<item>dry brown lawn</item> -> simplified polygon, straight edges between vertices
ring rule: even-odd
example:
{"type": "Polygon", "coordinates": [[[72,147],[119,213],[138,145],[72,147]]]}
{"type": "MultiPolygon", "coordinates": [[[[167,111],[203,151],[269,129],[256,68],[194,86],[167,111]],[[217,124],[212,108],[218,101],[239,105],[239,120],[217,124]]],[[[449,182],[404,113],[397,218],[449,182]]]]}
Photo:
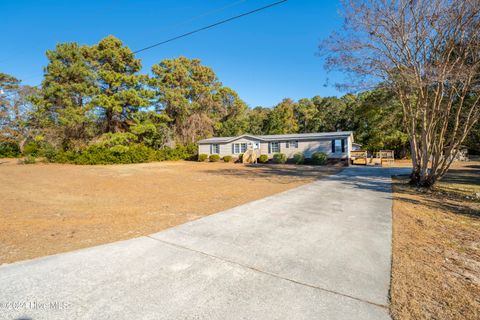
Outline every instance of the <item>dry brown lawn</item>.
{"type": "Polygon", "coordinates": [[[149,234],[235,206],[289,189],[339,171],[340,167],[318,167],[287,165],[268,165],[248,166],[226,163],[166,162],[142,164],[99,166],[85,166],[50,164],[18,165],[15,159],[0,159],[0,264],[68,251],[81,248],[149,234]]]}
{"type": "Polygon", "coordinates": [[[476,193],[480,192],[480,162],[455,163],[447,176],[439,184],[437,190],[428,193],[408,186],[405,179],[396,179],[394,185],[393,226],[393,256],[391,298],[391,312],[394,319],[480,319],[480,200],[476,198],[476,193]]]}

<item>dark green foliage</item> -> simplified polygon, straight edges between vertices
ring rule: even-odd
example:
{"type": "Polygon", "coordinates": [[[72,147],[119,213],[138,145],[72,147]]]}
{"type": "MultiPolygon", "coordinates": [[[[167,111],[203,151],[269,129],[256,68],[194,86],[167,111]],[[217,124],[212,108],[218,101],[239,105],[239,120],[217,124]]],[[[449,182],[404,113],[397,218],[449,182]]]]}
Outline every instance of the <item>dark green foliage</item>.
{"type": "Polygon", "coordinates": [[[298,132],[298,124],[294,116],[294,111],[296,107],[295,102],[290,99],[284,99],[283,101],[273,108],[269,114],[268,118],[266,122],[266,129],[269,134],[285,134],[298,132]]]}
{"type": "MultiPolygon", "coordinates": [[[[355,141],[368,150],[393,149],[397,156],[405,156],[409,146],[402,125],[401,108],[394,95],[384,90],[374,90],[356,95],[305,98],[298,101],[284,99],[273,108],[257,107],[250,110],[233,89],[224,86],[213,70],[202,64],[200,60],[183,57],[163,60],[152,67],[152,77],[141,72],[142,63],[125,44],[115,37],[109,36],[94,45],[80,45],[76,43],[61,43],[47,53],[48,62],[41,88],[32,90],[13,77],[0,73],[0,88],[14,99],[0,94],[0,157],[13,157],[23,155],[44,156],[51,161],[75,163],[129,163],[143,161],[186,159],[196,160],[196,146],[190,143],[209,136],[232,136],[248,133],[256,135],[320,132],[343,130],[354,130],[355,141]],[[174,148],[167,148],[177,143],[181,143],[174,148]]],[[[478,149],[478,125],[466,141],[471,150],[478,149]]]]}
{"type": "Polygon", "coordinates": [[[241,154],[239,154],[237,160],[237,161],[241,163],[243,160],[243,153],[241,154]]]}
{"type": "Polygon", "coordinates": [[[286,154],[282,153],[275,153],[273,156],[273,162],[278,164],[282,164],[286,163],[287,159],[287,158],[286,154]]]}
{"type": "Polygon", "coordinates": [[[5,143],[0,143],[0,158],[12,158],[17,157],[20,155],[20,151],[18,145],[12,142],[7,142],[5,143]]]}
{"type": "Polygon", "coordinates": [[[233,157],[231,156],[227,156],[229,155],[223,157],[223,159],[224,162],[231,162],[233,161],[233,157]]]}
{"type": "Polygon", "coordinates": [[[165,59],[152,67],[153,76],[150,80],[151,86],[156,90],[157,94],[155,98],[157,109],[167,115],[172,121],[172,128],[174,129],[176,141],[183,143],[194,142],[200,138],[212,135],[228,136],[240,134],[244,132],[246,105],[238,96],[236,92],[228,87],[224,87],[212,69],[201,64],[200,59],[191,59],[184,57],[173,59],[165,59]]]}
{"type": "Polygon", "coordinates": [[[24,150],[23,153],[24,155],[28,155],[36,157],[36,156],[40,156],[42,146],[38,143],[34,141],[31,141],[24,146],[24,150]]]}
{"type": "Polygon", "coordinates": [[[261,154],[258,160],[260,163],[267,163],[269,160],[268,156],[264,154],[262,156],[261,154]]]}
{"type": "Polygon", "coordinates": [[[212,162],[219,162],[220,160],[220,156],[217,154],[213,154],[209,156],[209,161],[212,162]]]}
{"type": "Polygon", "coordinates": [[[107,164],[119,164],[138,163],[156,161],[175,160],[179,160],[183,159],[188,160],[192,159],[195,155],[192,150],[192,146],[178,146],[175,148],[170,148],[166,147],[158,150],[153,149],[141,144],[132,144],[128,146],[117,145],[113,147],[108,147],[97,145],[93,145],[82,151],[69,151],[51,152],[46,155],[47,159],[51,162],[80,164],[84,165],[107,164]]]}
{"type": "Polygon", "coordinates": [[[208,155],[206,154],[199,154],[198,157],[198,161],[200,162],[204,162],[208,159],[208,155]]]}
{"type": "Polygon", "coordinates": [[[380,150],[394,150],[396,158],[402,158],[407,156],[409,148],[408,137],[403,128],[402,108],[400,104],[390,92],[383,90],[373,90],[359,95],[357,99],[357,104],[354,110],[355,123],[356,123],[355,137],[356,141],[363,144],[363,149],[373,152],[380,150]]]}
{"type": "Polygon", "coordinates": [[[295,155],[294,153],[293,159],[296,165],[297,164],[303,164],[305,162],[305,158],[303,154],[304,153],[296,153],[295,155]]]}
{"type": "Polygon", "coordinates": [[[323,165],[327,164],[328,157],[326,153],[320,152],[316,152],[312,154],[311,158],[311,162],[316,165],[323,165]]]}

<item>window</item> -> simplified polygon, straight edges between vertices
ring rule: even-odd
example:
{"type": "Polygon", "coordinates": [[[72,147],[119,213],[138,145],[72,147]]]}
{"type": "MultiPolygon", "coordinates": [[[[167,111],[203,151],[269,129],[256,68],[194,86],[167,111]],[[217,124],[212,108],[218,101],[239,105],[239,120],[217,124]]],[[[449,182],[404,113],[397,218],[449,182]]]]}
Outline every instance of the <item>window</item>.
{"type": "Polygon", "coordinates": [[[271,153],[279,153],[280,151],[280,147],[279,142],[271,142],[271,153]]]}
{"type": "Polygon", "coordinates": [[[211,154],[219,154],[220,152],[220,148],[219,144],[212,144],[211,147],[211,154]]]}
{"type": "Polygon", "coordinates": [[[332,140],[332,153],[341,153],[345,152],[345,143],[343,139],[334,139],[336,140],[332,140]]]}
{"type": "Polygon", "coordinates": [[[235,143],[232,145],[233,153],[236,154],[245,153],[247,149],[247,143],[235,143]]]}
{"type": "Polygon", "coordinates": [[[298,142],[297,140],[294,140],[290,141],[286,141],[286,148],[298,148],[298,142]]]}
{"type": "Polygon", "coordinates": [[[241,143],[240,145],[241,153],[245,153],[247,149],[247,143],[241,143]]]}

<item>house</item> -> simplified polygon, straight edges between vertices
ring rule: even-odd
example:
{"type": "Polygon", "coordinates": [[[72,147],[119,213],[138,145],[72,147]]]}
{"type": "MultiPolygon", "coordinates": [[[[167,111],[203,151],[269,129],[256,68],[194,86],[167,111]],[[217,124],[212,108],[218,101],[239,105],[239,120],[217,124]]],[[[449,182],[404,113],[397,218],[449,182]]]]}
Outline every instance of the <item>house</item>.
{"type": "Polygon", "coordinates": [[[349,131],[340,131],[336,132],[311,133],[295,134],[269,135],[254,135],[246,134],[234,137],[214,137],[198,141],[198,153],[207,155],[218,154],[220,157],[229,156],[237,157],[250,149],[257,150],[257,154],[266,155],[271,159],[275,153],[282,153],[286,154],[288,158],[292,158],[296,153],[303,153],[307,159],[315,152],[325,152],[330,159],[349,159],[352,148],[353,140],[353,132],[349,131]]]}

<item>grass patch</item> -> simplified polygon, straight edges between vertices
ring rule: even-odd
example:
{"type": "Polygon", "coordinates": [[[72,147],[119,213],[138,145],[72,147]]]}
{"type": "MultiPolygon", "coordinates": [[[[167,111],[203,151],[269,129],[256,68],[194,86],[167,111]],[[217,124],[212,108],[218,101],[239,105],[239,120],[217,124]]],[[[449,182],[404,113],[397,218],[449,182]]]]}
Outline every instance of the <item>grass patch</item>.
{"type": "Polygon", "coordinates": [[[391,300],[391,313],[394,319],[480,319],[480,201],[471,196],[480,189],[480,166],[473,168],[468,164],[457,164],[439,184],[435,191],[424,191],[408,186],[406,177],[394,179],[393,232],[393,254],[391,300]]]}

